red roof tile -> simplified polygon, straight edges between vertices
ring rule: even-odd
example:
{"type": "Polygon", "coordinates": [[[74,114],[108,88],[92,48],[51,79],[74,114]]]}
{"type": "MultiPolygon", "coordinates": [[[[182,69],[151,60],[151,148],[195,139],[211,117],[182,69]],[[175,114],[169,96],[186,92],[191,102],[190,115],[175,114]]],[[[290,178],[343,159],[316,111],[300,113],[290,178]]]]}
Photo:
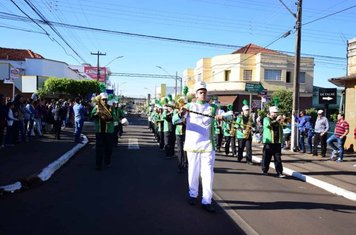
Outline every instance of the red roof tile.
{"type": "Polygon", "coordinates": [[[44,59],[44,57],[39,54],[32,52],[34,51],[22,49],[4,48],[0,47],[0,59],[5,60],[24,60],[27,58],[31,58],[44,59]]]}
{"type": "Polygon", "coordinates": [[[260,53],[269,54],[282,54],[277,51],[272,50],[261,47],[257,45],[253,44],[250,43],[243,47],[231,53],[234,54],[256,54],[260,53]]]}

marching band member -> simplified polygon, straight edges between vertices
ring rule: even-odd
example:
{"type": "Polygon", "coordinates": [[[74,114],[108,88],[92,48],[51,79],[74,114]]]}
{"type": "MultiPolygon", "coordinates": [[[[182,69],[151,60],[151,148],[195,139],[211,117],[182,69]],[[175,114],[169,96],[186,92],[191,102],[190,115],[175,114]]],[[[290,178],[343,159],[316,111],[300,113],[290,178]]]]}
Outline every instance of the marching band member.
{"type": "Polygon", "coordinates": [[[100,95],[94,98],[93,102],[95,105],[91,113],[92,118],[93,118],[95,123],[96,137],[96,169],[101,171],[102,167],[103,158],[106,166],[110,166],[111,164],[112,149],[114,126],[113,115],[111,107],[108,104],[108,95],[105,93],[101,93],[100,95]]]}
{"type": "Polygon", "coordinates": [[[186,121],[186,140],[184,144],[184,150],[187,151],[188,165],[188,175],[189,193],[188,202],[191,206],[196,204],[199,191],[199,179],[201,176],[202,184],[202,200],[201,202],[202,208],[210,212],[215,212],[215,209],[212,205],[212,192],[214,171],[213,173],[215,154],[214,131],[213,125],[216,120],[223,120],[223,115],[217,115],[217,109],[215,105],[211,105],[206,102],[207,94],[206,83],[202,81],[196,83],[194,87],[196,102],[194,103],[189,103],[183,106],[178,113],[174,115],[173,120],[174,124],[181,121],[184,117],[186,121]],[[204,114],[204,115],[197,114],[197,112],[204,114]]]}
{"type": "Polygon", "coordinates": [[[252,129],[254,125],[254,124],[252,116],[249,111],[250,111],[248,105],[244,105],[242,108],[242,114],[237,117],[235,126],[237,130],[236,135],[236,137],[238,141],[238,152],[237,159],[240,163],[243,157],[243,153],[246,146],[246,162],[249,164],[253,164],[252,159],[252,129]]]}

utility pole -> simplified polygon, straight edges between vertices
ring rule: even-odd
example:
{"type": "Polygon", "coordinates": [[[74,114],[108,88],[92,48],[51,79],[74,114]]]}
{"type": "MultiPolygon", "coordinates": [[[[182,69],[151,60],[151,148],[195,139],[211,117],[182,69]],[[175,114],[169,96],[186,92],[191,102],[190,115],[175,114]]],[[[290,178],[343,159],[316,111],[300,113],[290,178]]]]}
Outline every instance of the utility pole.
{"type": "Polygon", "coordinates": [[[176,72],[176,77],[179,77],[180,81],[180,90],[179,94],[182,95],[183,88],[182,85],[182,77],[178,76],[178,72],[176,72]]]}
{"type": "Polygon", "coordinates": [[[177,96],[178,92],[177,82],[178,76],[177,78],[177,74],[176,72],[175,81],[175,98],[177,96]]]}
{"type": "MultiPolygon", "coordinates": [[[[99,51],[96,53],[91,52],[91,55],[97,55],[97,81],[99,81],[100,75],[99,59],[99,56],[106,56],[106,53],[100,53],[99,51]]],[[[105,87],[106,85],[106,76],[105,78],[105,87]]]]}
{"type": "Polygon", "coordinates": [[[293,99],[293,103],[292,124],[291,147],[292,151],[296,151],[298,147],[298,129],[293,115],[299,115],[299,87],[300,65],[301,43],[301,31],[302,23],[301,25],[302,17],[302,0],[298,0],[297,6],[296,25],[296,46],[295,65],[294,70],[293,99]]]}

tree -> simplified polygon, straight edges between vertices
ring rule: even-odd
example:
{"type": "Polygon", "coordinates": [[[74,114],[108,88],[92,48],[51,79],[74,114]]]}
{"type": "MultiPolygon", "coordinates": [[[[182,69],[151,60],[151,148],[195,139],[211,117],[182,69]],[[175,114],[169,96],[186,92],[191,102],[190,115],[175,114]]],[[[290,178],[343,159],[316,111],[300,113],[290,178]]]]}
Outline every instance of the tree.
{"type": "Polygon", "coordinates": [[[51,77],[45,81],[43,88],[38,91],[39,96],[41,97],[61,95],[65,95],[73,98],[77,96],[86,97],[93,93],[100,93],[100,82],[93,80],[74,80],[66,78],[59,78],[51,77]]]}
{"type": "Polygon", "coordinates": [[[278,106],[279,111],[280,113],[290,117],[292,112],[293,96],[293,95],[292,91],[284,90],[276,90],[278,91],[274,91],[271,96],[271,100],[266,104],[265,109],[267,109],[271,106],[278,106]]]}

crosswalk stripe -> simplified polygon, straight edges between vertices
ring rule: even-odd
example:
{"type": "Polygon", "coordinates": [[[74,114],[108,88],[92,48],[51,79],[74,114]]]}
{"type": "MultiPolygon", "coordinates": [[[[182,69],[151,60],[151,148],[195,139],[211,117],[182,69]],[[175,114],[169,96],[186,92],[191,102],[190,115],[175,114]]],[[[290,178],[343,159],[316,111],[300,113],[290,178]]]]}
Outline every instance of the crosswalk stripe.
{"type": "Polygon", "coordinates": [[[138,139],[136,138],[129,138],[128,145],[128,149],[140,149],[138,142],[138,139]]]}

